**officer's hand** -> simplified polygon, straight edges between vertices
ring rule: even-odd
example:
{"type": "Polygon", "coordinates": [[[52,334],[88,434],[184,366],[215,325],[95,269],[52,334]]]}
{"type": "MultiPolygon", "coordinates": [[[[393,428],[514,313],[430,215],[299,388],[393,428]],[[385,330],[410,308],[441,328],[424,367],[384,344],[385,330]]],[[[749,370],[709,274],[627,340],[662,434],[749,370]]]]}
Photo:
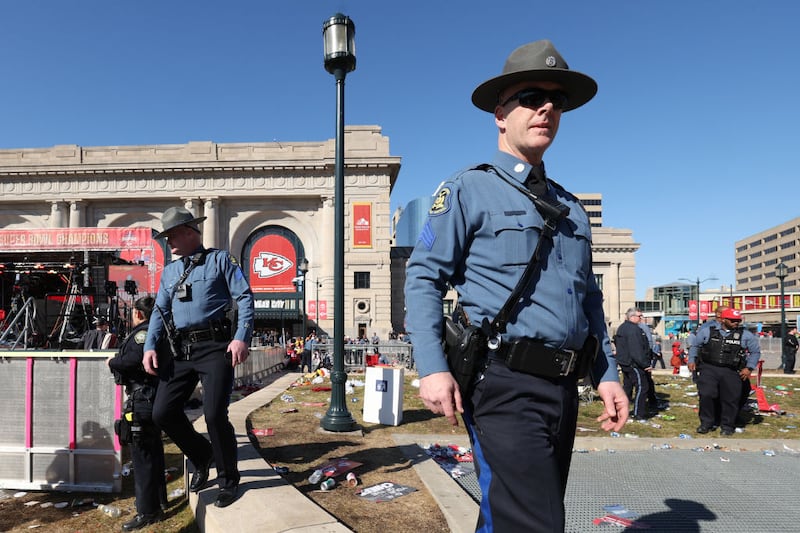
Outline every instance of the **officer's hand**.
{"type": "Polygon", "coordinates": [[[144,351],[142,362],[145,370],[148,374],[157,375],[156,369],[158,368],[157,356],[156,351],[152,350],[144,351]]]}
{"type": "Polygon", "coordinates": [[[689,371],[694,372],[696,371],[696,364],[694,363],[688,363],[688,367],[689,371]]]}
{"type": "Polygon", "coordinates": [[[462,400],[458,385],[452,375],[448,372],[440,372],[428,375],[420,379],[420,391],[419,395],[428,409],[435,414],[443,414],[453,426],[458,426],[458,421],[456,412],[463,413],[462,400]]]}
{"type": "Polygon", "coordinates": [[[750,378],[752,371],[748,368],[743,368],[739,373],[741,379],[744,381],[748,380],[750,378]]]}
{"type": "Polygon", "coordinates": [[[627,421],[629,414],[629,401],[627,395],[619,383],[615,381],[600,382],[597,390],[605,408],[603,414],[598,417],[596,421],[601,422],[601,428],[606,431],[620,431],[627,421]]]}
{"type": "Polygon", "coordinates": [[[234,339],[228,344],[227,352],[231,354],[231,365],[235,368],[239,364],[244,363],[247,359],[249,355],[249,348],[243,341],[234,339]]]}

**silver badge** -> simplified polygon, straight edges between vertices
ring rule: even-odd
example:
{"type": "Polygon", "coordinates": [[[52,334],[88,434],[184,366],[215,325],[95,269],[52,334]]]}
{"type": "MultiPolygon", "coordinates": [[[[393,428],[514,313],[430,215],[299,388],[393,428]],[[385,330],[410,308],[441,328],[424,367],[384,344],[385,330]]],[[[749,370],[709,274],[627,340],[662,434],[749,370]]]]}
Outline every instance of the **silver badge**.
{"type": "Polygon", "coordinates": [[[556,65],[556,60],[554,56],[548,56],[545,60],[545,64],[549,67],[555,67],[556,65]]]}

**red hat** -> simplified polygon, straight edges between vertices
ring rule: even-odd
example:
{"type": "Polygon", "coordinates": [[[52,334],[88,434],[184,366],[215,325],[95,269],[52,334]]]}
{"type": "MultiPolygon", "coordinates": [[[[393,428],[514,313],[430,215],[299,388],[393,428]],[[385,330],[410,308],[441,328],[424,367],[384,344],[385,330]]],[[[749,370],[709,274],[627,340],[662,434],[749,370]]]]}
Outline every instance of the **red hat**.
{"type": "Polygon", "coordinates": [[[740,310],[728,308],[722,311],[721,318],[723,319],[736,320],[741,321],[742,319],[741,311],[740,310]]]}

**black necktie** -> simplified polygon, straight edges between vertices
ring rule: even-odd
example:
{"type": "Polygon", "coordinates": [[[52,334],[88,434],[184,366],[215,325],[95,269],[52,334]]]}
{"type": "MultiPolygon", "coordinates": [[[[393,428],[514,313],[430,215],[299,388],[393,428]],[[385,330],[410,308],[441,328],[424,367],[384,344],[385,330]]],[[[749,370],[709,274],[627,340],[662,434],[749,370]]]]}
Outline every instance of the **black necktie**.
{"type": "Polygon", "coordinates": [[[531,170],[525,183],[526,187],[534,194],[538,196],[542,196],[546,194],[547,191],[546,178],[543,165],[534,165],[531,170]]]}

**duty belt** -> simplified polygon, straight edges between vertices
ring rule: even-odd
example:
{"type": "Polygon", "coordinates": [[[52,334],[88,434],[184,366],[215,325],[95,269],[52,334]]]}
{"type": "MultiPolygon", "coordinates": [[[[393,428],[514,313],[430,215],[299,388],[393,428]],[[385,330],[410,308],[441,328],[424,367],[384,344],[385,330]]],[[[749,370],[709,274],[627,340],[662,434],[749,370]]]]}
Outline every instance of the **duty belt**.
{"type": "Polygon", "coordinates": [[[515,341],[502,343],[496,350],[488,350],[489,358],[501,361],[512,370],[548,378],[556,378],[569,375],[578,368],[582,355],[582,351],[550,348],[541,341],[533,339],[519,339],[515,341]]]}
{"type": "Polygon", "coordinates": [[[215,339],[215,334],[213,330],[209,329],[195,329],[197,330],[180,331],[180,336],[182,341],[193,343],[207,341],[215,339]]]}

